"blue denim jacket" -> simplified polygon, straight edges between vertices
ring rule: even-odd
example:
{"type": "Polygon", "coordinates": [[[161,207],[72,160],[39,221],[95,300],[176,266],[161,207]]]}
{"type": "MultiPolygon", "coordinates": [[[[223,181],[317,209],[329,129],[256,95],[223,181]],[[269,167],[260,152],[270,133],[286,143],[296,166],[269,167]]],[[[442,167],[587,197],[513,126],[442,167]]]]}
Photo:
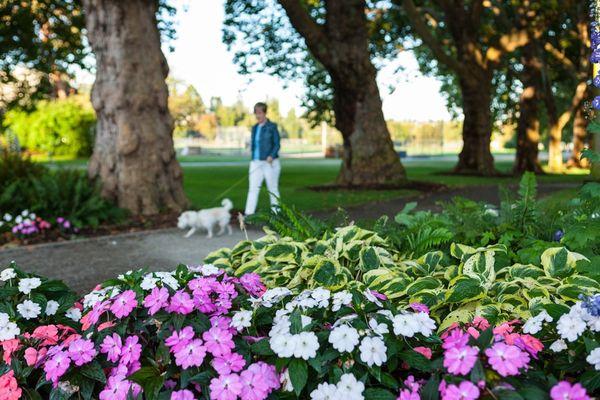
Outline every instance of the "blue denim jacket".
{"type": "MultiPolygon", "coordinates": [[[[277,125],[268,120],[261,128],[259,144],[259,160],[266,160],[269,155],[274,159],[278,158],[278,154],[280,147],[280,136],[277,127],[277,125]]],[[[252,127],[251,136],[251,155],[254,154],[256,139],[257,124],[252,127]]]]}

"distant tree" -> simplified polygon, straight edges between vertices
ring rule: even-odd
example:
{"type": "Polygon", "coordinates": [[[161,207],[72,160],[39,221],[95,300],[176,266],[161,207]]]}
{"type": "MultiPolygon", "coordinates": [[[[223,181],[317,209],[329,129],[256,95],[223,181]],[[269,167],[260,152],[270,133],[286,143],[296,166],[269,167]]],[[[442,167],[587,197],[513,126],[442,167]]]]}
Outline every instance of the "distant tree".
{"type": "Polygon", "coordinates": [[[227,0],[225,4],[226,16],[223,40],[235,51],[234,59],[243,73],[258,71],[274,74],[285,79],[295,79],[302,78],[319,85],[308,85],[312,109],[322,110],[322,105],[331,104],[329,94],[334,98],[332,103],[336,128],[342,133],[344,145],[343,162],[337,181],[341,185],[360,186],[402,183],[406,178],[405,171],[395,151],[383,116],[381,99],[376,80],[376,69],[372,61],[377,51],[372,44],[373,30],[380,31],[375,21],[385,17],[385,13],[375,12],[365,0],[320,0],[316,1],[300,0],[227,0]],[[325,89],[325,96],[318,96],[321,88],[325,89]]]}
{"type": "Polygon", "coordinates": [[[169,88],[169,109],[174,121],[175,133],[179,135],[183,135],[188,131],[198,130],[198,126],[202,116],[206,112],[204,104],[200,95],[192,85],[185,85],[172,79],[167,81],[169,88]]]}

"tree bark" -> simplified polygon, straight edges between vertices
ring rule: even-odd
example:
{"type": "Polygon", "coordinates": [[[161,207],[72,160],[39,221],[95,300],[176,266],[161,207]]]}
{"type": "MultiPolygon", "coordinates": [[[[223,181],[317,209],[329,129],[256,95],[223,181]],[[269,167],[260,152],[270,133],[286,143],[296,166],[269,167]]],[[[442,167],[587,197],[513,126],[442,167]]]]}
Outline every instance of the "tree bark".
{"type": "Polygon", "coordinates": [[[581,160],[581,151],[585,148],[587,133],[587,121],[585,117],[583,108],[581,105],[576,111],[574,116],[572,136],[573,135],[572,143],[573,145],[573,150],[567,163],[567,167],[576,168],[589,168],[589,163],[587,159],[581,160]]]}
{"type": "Polygon", "coordinates": [[[298,0],[279,0],[294,27],[303,37],[311,54],[324,66],[332,79],[334,90],[334,107],[336,126],[342,134],[344,143],[343,163],[336,183],[344,186],[363,187],[394,185],[400,184],[406,181],[406,173],[394,148],[382,111],[382,103],[376,81],[376,71],[370,59],[369,42],[365,12],[366,4],[364,0],[326,0],[326,24],[318,24],[312,19],[298,0]]]}
{"type": "Polygon", "coordinates": [[[167,107],[168,92],[165,80],[169,69],[160,47],[160,37],[156,21],[157,2],[152,0],[83,0],[88,38],[96,57],[96,79],[92,92],[92,102],[98,117],[95,146],[88,170],[89,178],[101,180],[102,195],[135,214],[152,215],[165,209],[179,211],[188,205],[182,186],[182,170],[175,157],[172,137],[173,123],[167,107]]]}
{"type": "Polygon", "coordinates": [[[540,87],[542,80],[542,75],[541,71],[542,65],[541,61],[536,53],[535,43],[526,45],[523,49],[523,55],[522,59],[523,69],[521,76],[521,81],[523,85],[523,90],[520,97],[520,113],[517,128],[517,143],[515,163],[513,169],[514,174],[521,174],[527,171],[533,172],[537,174],[544,173],[538,159],[538,147],[540,139],[540,124],[538,111],[538,103],[541,99],[540,92],[540,87]]]}
{"type": "Polygon", "coordinates": [[[479,78],[472,76],[458,76],[462,94],[464,119],[463,126],[463,148],[460,153],[458,162],[453,172],[464,174],[474,174],[488,176],[497,174],[494,165],[494,160],[490,149],[491,133],[492,127],[490,107],[491,103],[491,76],[486,75],[479,78]]]}

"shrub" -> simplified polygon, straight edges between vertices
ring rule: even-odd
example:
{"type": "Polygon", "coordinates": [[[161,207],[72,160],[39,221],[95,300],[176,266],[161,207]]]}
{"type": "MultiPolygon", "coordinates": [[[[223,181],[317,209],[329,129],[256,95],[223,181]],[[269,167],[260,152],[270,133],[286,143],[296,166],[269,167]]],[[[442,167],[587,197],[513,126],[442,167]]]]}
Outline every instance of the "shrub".
{"type": "MultiPolygon", "coordinates": [[[[5,149],[0,149],[0,193],[2,193],[12,184],[16,182],[29,180],[34,177],[47,172],[47,170],[44,166],[35,163],[28,157],[24,157],[18,153],[9,151],[5,149]]],[[[8,211],[1,207],[0,208],[4,211],[8,211]]]]}
{"type": "Polygon", "coordinates": [[[6,113],[4,121],[5,128],[10,129],[18,138],[20,143],[30,151],[44,152],[54,155],[63,155],[77,157],[90,156],[93,143],[93,129],[95,122],[95,115],[91,105],[80,98],[69,97],[68,99],[51,101],[45,100],[37,102],[34,110],[30,112],[23,110],[12,110],[6,113]]]}

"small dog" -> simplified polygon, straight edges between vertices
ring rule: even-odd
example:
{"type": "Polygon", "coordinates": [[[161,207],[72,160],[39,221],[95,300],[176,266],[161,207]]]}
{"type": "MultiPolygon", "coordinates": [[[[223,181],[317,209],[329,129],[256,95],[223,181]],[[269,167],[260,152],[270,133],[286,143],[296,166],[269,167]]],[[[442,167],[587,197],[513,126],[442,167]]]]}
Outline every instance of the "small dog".
{"type": "Polygon", "coordinates": [[[233,206],[232,202],[228,199],[224,199],[222,202],[222,207],[218,207],[196,211],[185,211],[179,216],[177,225],[179,229],[191,228],[184,237],[188,238],[195,233],[197,229],[207,229],[207,238],[213,238],[213,226],[218,225],[220,229],[217,235],[222,235],[227,228],[229,236],[232,234],[232,229],[230,225],[230,211],[233,206]]]}

